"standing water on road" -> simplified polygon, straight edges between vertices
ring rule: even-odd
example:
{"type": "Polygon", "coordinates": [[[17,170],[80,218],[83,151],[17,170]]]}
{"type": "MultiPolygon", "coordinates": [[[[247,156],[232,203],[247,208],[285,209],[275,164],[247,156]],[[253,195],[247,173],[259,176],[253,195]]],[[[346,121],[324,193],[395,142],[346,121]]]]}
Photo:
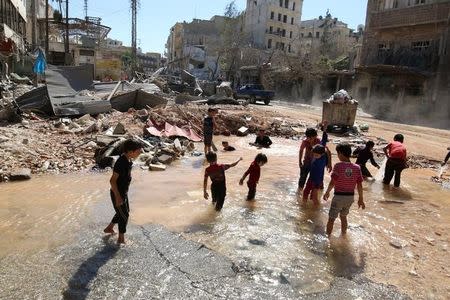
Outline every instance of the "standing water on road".
{"type": "MultiPolygon", "coordinates": [[[[328,290],[337,276],[351,279],[360,274],[381,283],[394,284],[403,292],[418,298],[434,297],[443,299],[448,293],[448,282],[450,274],[448,246],[450,219],[450,194],[430,182],[429,175],[418,172],[405,172],[405,184],[399,189],[384,186],[379,182],[363,183],[367,208],[364,212],[354,205],[349,216],[349,232],[346,238],[339,238],[339,220],[333,237],[329,240],[324,234],[329,203],[325,203],[318,209],[313,209],[310,202],[306,208],[299,205],[297,196],[298,164],[298,142],[276,139],[271,149],[258,150],[247,145],[250,139],[231,139],[230,143],[237,148],[237,152],[219,153],[219,163],[229,163],[242,155],[244,162],[226,172],[228,193],[222,212],[216,214],[209,200],[203,199],[202,187],[205,164],[204,157],[189,158],[177,163],[162,173],[150,173],[134,169],[130,195],[131,223],[138,225],[161,224],[191,240],[199,242],[231,259],[239,270],[247,272],[255,285],[276,286],[288,284],[299,296],[328,290]],[[255,202],[245,202],[247,187],[238,185],[239,180],[258,152],[264,152],[270,161],[263,168],[255,202]],[[429,290],[418,289],[426,285],[429,290]]],[[[29,182],[2,185],[0,204],[0,226],[1,232],[0,259],[2,263],[1,284],[8,271],[16,275],[15,281],[28,280],[28,274],[14,273],[12,261],[20,260],[23,265],[27,264],[28,256],[78,242],[77,237],[88,232],[98,231],[98,236],[113,214],[108,191],[110,174],[85,174],[41,177],[29,182]]],[[[53,264],[51,255],[39,258],[39,264],[53,264]]],[[[139,244],[140,240],[131,233],[129,237],[132,243],[139,244]]],[[[62,277],[70,277],[70,270],[59,270],[62,277]]],[[[42,280],[46,281],[46,274],[40,274],[42,280]]],[[[333,155],[333,165],[338,158],[333,155]]],[[[32,271],[34,262],[29,262],[32,271]]]]}

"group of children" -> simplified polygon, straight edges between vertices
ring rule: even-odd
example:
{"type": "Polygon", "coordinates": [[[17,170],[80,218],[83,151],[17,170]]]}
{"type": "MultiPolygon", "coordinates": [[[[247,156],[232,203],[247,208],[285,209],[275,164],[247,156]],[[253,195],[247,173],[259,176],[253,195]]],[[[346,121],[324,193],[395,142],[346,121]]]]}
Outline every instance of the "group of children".
{"type": "MultiPolygon", "coordinates": [[[[370,160],[375,167],[380,168],[374,159],[372,151],[374,146],[372,141],[367,142],[365,148],[355,151],[358,156],[355,164],[350,161],[352,150],[350,144],[344,143],[337,145],[336,150],[339,161],[332,167],[331,153],[327,146],[328,139],[327,130],[327,123],[323,121],[321,125],[323,133],[322,140],[318,138],[317,130],[313,128],[308,128],[305,133],[306,137],[301,144],[299,154],[300,177],[298,184],[298,193],[302,192],[302,199],[305,204],[310,198],[315,206],[319,206],[319,190],[323,189],[324,174],[326,167],[331,174],[331,180],[323,197],[326,202],[329,198],[330,194],[334,188],[334,193],[329,212],[329,217],[327,225],[327,234],[331,235],[335,220],[339,215],[341,222],[341,233],[346,235],[347,227],[347,216],[354,201],[355,187],[358,193],[358,207],[365,209],[362,185],[363,180],[372,176],[365,164],[370,160]]],[[[124,236],[129,215],[128,190],[131,180],[131,174],[132,160],[138,157],[142,150],[142,144],[133,140],[127,140],[123,146],[123,153],[114,166],[113,174],[110,181],[111,187],[111,199],[116,213],[111,222],[103,231],[108,234],[114,234],[114,224],[119,224],[119,234],[118,243],[125,243],[124,236]]],[[[208,109],[208,115],[204,120],[204,140],[206,161],[210,164],[205,170],[203,186],[204,198],[208,200],[209,196],[207,191],[208,177],[211,181],[211,198],[216,210],[220,211],[223,207],[226,195],[226,180],[225,171],[237,165],[242,158],[231,164],[219,164],[217,160],[217,154],[211,151],[217,109],[208,109]]],[[[406,166],[406,149],[403,143],[404,138],[401,134],[397,134],[392,142],[387,145],[384,149],[387,159],[385,174],[383,184],[389,184],[395,175],[394,185],[399,187],[401,172],[406,166]]],[[[247,200],[254,200],[262,168],[268,161],[267,155],[259,152],[238,183],[242,186],[248,175],[247,185],[248,189],[247,200]]],[[[258,133],[256,143],[262,147],[269,147],[272,143],[263,130],[258,133]]],[[[234,151],[233,147],[224,142],[224,151],[234,151]]]]}

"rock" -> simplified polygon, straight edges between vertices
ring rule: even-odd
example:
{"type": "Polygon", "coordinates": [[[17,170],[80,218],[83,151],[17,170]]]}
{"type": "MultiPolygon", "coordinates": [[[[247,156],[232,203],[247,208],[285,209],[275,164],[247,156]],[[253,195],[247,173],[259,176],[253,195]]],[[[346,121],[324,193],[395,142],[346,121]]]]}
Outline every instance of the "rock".
{"type": "Polygon", "coordinates": [[[177,150],[182,151],[182,146],[178,138],[174,140],[174,145],[177,150]]]}
{"type": "Polygon", "coordinates": [[[113,132],[113,135],[122,135],[126,133],[126,131],[125,127],[122,123],[118,123],[115,128],[113,132]]]}
{"type": "Polygon", "coordinates": [[[49,161],[45,161],[42,166],[41,169],[43,171],[47,171],[50,165],[50,162],[49,161]]]}
{"type": "Polygon", "coordinates": [[[137,109],[136,114],[139,118],[144,119],[148,117],[149,115],[148,111],[145,109],[140,109],[142,110],[138,110],[137,109]]]}
{"type": "Polygon", "coordinates": [[[158,156],[158,161],[161,163],[166,164],[170,164],[174,159],[173,157],[165,154],[158,156]]]}
{"type": "Polygon", "coordinates": [[[417,277],[419,276],[417,272],[415,270],[411,270],[410,272],[409,270],[409,275],[417,277]]]}
{"type": "Polygon", "coordinates": [[[73,122],[69,124],[69,129],[73,130],[74,129],[81,129],[81,126],[77,123],[73,122]]]}
{"type": "Polygon", "coordinates": [[[26,120],[22,120],[21,124],[24,126],[27,126],[31,123],[30,122],[26,120]]]}
{"type": "Polygon", "coordinates": [[[85,115],[77,119],[76,122],[81,125],[86,125],[86,124],[95,122],[96,120],[88,114],[85,115]]]}
{"type": "Polygon", "coordinates": [[[10,140],[10,138],[4,136],[0,136],[0,143],[2,143],[6,142],[10,140]]]}
{"type": "Polygon", "coordinates": [[[29,144],[29,140],[27,139],[23,139],[22,142],[24,145],[28,145],[29,144]]]}
{"type": "Polygon", "coordinates": [[[95,122],[93,123],[83,130],[83,133],[87,134],[92,133],[98,132],[100,129],[100,127],[97,122],[95,122]]]}
{"type": "Polygon", "coordinates": [[[96,142],[92,141],[88,142],[87,144],[85,144],[84,148],[97,148],[98,146],[96,142]]]}
{"type": "Polygon", "coordinates": [[[155,164],[151,164],[148,166],[151,171],[165,171],[167,167],[165,165],[155,164]]]}
{"type": "Polygon", "coordinates": [[[12,181],[16,181],[27,180],[31,179],[31,169],[25,168],[21,168],[23,169],[18,169],[11,172],[9,176],[9,179],[12,181]]]}
{"type": "Polygon", "coordinates": [[[393,247],[399,249],[403,249],[401,248],[405,247],[405,242],[398,239],[394,239],[390,241],[389,244],[393,247]]]}
{"type": "Polygon", "coordinates": [[[147,166],[141,166],[139,167],[143,170],[149,170],[149,167],[147,166]]]}

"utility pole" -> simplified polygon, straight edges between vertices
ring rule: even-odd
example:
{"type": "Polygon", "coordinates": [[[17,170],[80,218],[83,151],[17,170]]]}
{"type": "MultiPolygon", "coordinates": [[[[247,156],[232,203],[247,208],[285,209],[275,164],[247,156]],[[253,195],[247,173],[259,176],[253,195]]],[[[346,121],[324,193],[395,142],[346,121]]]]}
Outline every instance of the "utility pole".
{"type": "Polygon", "coordinates": [[[87,22],[88,18],[88,0],[84,0],[84,9],[85,19],[87,22]]]}
{"type": "Polygon", "coordinates": [[[134,76],[136,70],[137,54],[137,1],[139,0],[131,0],[132,20],[132,41],[131,66],[132,76],[134,76]]]}
{"type": "Polygon", "coordinates": [[[37,44],[36,29],[36,24],[37,20],[36,13],[36,0],[31,0],[31,9],[32,21],[31,19],[32,25],[32,30],[31,28],[32,33],[32,37],[31,39],[33,49],[37,44]]]}
{"type": "Polygon", "coordinates": [[[66,0],[66,21],[65,28],[66,32],[65,37],[66,35],[65,42],[65,64],[68,65],[70,64],[69,57],[70,57],[69,38],[69,0],[66,0]]]}
{"type": "Polygon", "coordinates": [[[45,51],[47,59],[48,59],[49,49],[49,0],[46,0],[46,30],[45,47],[45,51]]]}

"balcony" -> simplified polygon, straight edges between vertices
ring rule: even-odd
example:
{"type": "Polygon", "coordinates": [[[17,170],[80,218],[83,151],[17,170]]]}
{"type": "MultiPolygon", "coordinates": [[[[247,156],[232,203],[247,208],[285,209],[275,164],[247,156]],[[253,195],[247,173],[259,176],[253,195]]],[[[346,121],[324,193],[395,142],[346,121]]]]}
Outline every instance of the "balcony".
{"type": "Polygon", "coordinates": [[[450,1],[445,3],[439,3],[424,5],[389,10],[371,13],[370,28],[372,29],[381,29],[406,26],[410,26],[443,22],[447,22],[449,18],[450,6],[450,1]]]}
{"type": "Polygon", "coordinates": [[[406,47],[398,47],[394,49],[372,50],[368,55],[367,59],[364,63],[365,66],[376,65],[383,65],[403,67],[419,72],[426,73],[435,72],[439,62],[438,44],[434,42],[431,46],[425,49],[413,49],[406,47]]]}

